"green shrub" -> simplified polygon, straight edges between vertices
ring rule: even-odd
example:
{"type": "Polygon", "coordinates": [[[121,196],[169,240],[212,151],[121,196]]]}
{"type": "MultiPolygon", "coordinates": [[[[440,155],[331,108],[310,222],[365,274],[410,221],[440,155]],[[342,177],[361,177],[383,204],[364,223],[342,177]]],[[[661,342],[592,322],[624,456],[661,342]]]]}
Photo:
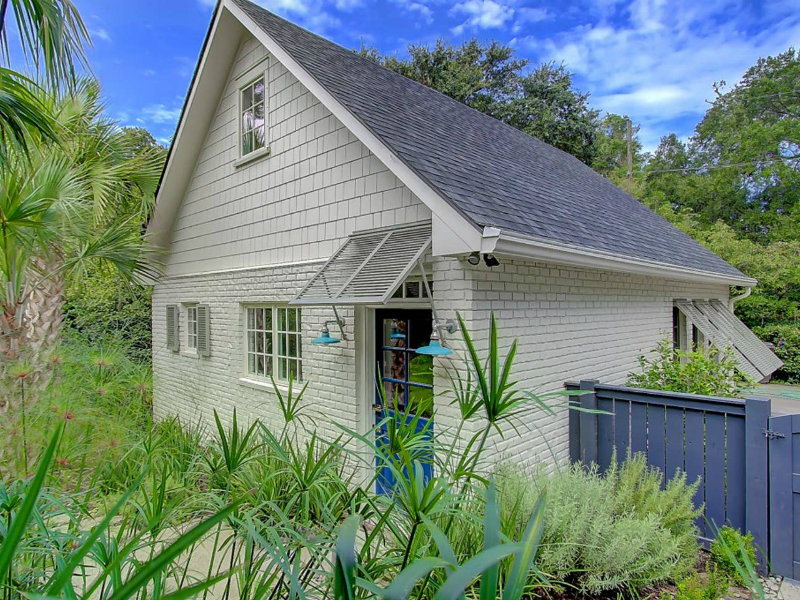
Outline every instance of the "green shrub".
{"type": "Polygon", "coordinates": [[[769,325],[752,329],[763,341],[772,343],[775,347],[775,353],[785,364],[775,373],[774,378],[793,383],[800,383],[800,326],[786,324],[784,325],[769,325]]]}
{"type": "Polygon", "coordinates": [[[751,565],[756,563],[756,553],[753,541],[753,535],[748,532],[745,536],[738,530],[729,526],[724,526],[719,529],[717,537],[712,543],[710,547],[711,562],[718,569],[727,575],[739,585],[745,585],[746,583],[740,573],[726,548],[731,549],[736,553],[740,550],[745,554],[751,565]]]}
{"type": "Polygon", "coordinates": [[[151,288],[127,283],[116,274],[111,272],[92,272],[67,290],[64,308],[65,326],[74,338],[76,332],[88,344],[94,346],[104,346],[110,343],[123,349],[128,357],[139,362],[149,362],[151,357],[151,288]]]}
{"type": "Polygon", "coordinates": [[[653,358],[643,355],[638,360],[642,373],[630,373],[627,382],[629,386],[643,388],[695,394],[729,397],[737,397],[757,383],[752,378],[738,369],[738,364],[729,353],[721,351],[712,346],[707,352],[697,351],[676,351],[668,340],[661,340],[656,349],[656,356],[653,358]]]}
{"type": "MultiPolygon", "coordinates": [[[[682,581],[678,583],[676,592],[674,596],[675,600],[717,600],[724,597],[728,590],[729,584],[727,577],[715,569],[711,569],[704,581],[698,573],[693,573],[682,581]]],[[[662,594],[662,600],[669,598],[668,594],[662,594]]]]}
{"type": "Polygon", "coordinates": [[[503,506],[503,532],[507,535],[517,532],[523,525],[522,516],[529,514],[531,505],[540,492],[546,492],[545,530],[536,564],[552,581],[575,587],[584,594],[643,587],[661,582],[678,580],[690,572],[695,562],[698,548],[694,520],[700,512],[691,503],[697,484],[687,485],[685,478],[676,477],[661,491],[661,474],[647,467],[644,457],[638,455],[623,463],[619,469],[611,469],[603,477],[595,468],[588,471],[577,465],[552,475],[539,474],[530,480],[513,471],[505,470],[497,477],[503,506]]]}

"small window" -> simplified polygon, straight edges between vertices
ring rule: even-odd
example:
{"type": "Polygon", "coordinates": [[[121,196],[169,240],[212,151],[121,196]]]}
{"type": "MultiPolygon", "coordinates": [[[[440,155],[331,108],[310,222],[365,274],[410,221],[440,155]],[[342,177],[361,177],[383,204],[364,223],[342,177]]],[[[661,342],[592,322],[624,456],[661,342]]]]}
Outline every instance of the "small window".
{"type": "Polygon", "coordinates": [[[280,380],[288,380],[290,372],[294,380],[302,380],[302,356],[301,313],[300,309],[286,307],[255,306],[246,308],[246,342],[247,346],[246,367],[248,375],[268,378],[272,376],[280,380]]]}
{"type": "Polygon", "coordinates": [[[188,306],[186,310],[187,320],[187,347],[190,349],[197,349],[197,306],[188,306]]]}
{"type": "Polygon", "coordinates": [[[265,118],[266,108],[265,80],[263,75],[241,89],[240,109],[241,113],[241,155],[245,156],[266,146],[266,122],[265,118]]]}

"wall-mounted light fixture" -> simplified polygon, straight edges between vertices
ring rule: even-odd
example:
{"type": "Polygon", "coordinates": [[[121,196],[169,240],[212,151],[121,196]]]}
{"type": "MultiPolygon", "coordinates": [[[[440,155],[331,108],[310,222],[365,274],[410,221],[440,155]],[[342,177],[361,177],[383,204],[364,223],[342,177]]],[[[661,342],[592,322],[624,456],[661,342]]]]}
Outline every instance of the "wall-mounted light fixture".
{"type": "Polygon", "coordinates": [[[480,262],[480,253],[476,251],[474,252],[473,252],[468,256],[467,261],[470,265],[477,266],[480,262]]]}
{"type": "Polygon", "coordinates": [[[346,336],[344,330],[344,320],[339,316],[335,305],[332,306],[335,317],[333,320],[326,320],[323,324],[320,336],[312,340],[310,344],[317,345],[327,345],[339,343],[343,340],[346,340],[346,336]],[[331,337],[328,325],[334,323],[340,328],[340,337],[331,337]]]}
{"type": "Polygon", "coordinates": [[[452,354],[454,352],[449,348],[442,345],[443,340],[441,334],[442,330],[452,334],[457,330],[457,323],[451,319],[443,322],[438,319],[435,308],[435,303],[430,288],[422,260],[420,258],[419,265],[423,282],[426,288],[427,294],[431,301],[431,306],[433,321],[432,332],[427,345],[419,347],[414,351],[419,354],[437,356],[443,356],[452,354]]]}

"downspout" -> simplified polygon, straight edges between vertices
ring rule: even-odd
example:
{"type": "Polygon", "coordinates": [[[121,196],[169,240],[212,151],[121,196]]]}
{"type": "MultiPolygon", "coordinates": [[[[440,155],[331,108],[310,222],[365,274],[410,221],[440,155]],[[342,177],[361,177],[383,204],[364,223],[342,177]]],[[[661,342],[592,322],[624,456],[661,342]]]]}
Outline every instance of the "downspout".
{"type": "Polygon", "coordinates": [[[752,287],[746,287],[745,292],[740,295],[734,297],[729,299],[728,306],[732,313],[733,312],[735,303],[746,298],[750,296],[752,292],[752,287]]]}

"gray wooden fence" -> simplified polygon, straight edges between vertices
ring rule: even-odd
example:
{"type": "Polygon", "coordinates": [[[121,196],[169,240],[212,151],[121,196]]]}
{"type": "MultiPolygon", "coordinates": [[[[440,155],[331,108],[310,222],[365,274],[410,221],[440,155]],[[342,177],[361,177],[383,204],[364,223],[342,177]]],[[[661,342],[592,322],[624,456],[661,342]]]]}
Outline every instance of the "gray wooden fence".
{"type": "Polygon", "coordinates": [[[605,413],[570,411],[570,452],[572,460],[598,464],[602,471],[609,466],[615,447],[620,461],[629,453],[644,452],[649,464],[662,470],[669,479],[679,471],[685,472],[690,482],[701,479],[694,502],[704,505],[704,514],[698,520],[702,540],[707,543],[712,536],[708,523],[718,526],[728,524],[741,530],[752,532],[756,546],[767,553],[769,547],[768,474],[768,441],[765,433],[769,428],[770,400],[757,398],[737,399],[694,395],[600,384],[596,381],[567,382],[567,389],[581,389],[587,392],[579,397],[581,406],[605,413]]]}

